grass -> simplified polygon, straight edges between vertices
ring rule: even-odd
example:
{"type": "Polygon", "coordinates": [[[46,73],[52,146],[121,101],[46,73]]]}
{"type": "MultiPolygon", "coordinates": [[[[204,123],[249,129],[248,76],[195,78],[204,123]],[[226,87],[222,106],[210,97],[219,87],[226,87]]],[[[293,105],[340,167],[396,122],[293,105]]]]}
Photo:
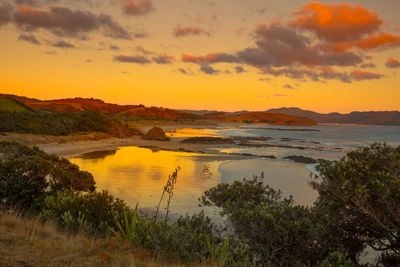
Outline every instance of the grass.
{"type": "Polygon", "coordinates": [[[15,101],[11,99],[6,98],[2,98],[1,100],[0,98],[0,111],[15,112],[29,112],[29,110],[27,109],[22,105],[15,101]]]}
{"type": "MultiPolygon", "coordinates": [[[[40,217],[26,218],[13,214],[8,214],[4,210],[0,210],[0,266],[185,266],[178,263],[164,263],[151,256],[146,250],[134,248],[131,244],[122,242],[114,238],[89,238],[83,234],[71,235],[58,231],[54,224],[49,222],[43,223],[40,217]]],[[[194,264],[193,266],[215,266],[214,264],[210,265],[202,265],[194,264]]]]}

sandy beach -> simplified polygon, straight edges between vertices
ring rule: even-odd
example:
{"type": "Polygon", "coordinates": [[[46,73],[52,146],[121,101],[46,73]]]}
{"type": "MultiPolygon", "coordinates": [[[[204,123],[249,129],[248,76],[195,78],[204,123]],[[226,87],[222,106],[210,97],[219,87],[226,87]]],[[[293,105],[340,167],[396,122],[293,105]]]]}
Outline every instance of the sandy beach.
{"type": "MultiPolygon", "coordinates": [[[[114,150],[120,147],[124,147],[131,146],[147,148],[154,150],[176,151],[183,152],[203,154],[207,154],[211,157],[218,157],[219,160],[239,158],[243,156],[237,155],[229,155],[212,148],[217,146],[214,144],[197,144],[179,143],[187,137],[176,137],[172,134],[169,134],[171,141],[144,140],[141,136],[126,137],[122,138],[114,137],[108,134],[99,132],[92,132],[90,133],[83,133],[64,136],[37,135],[31,134],[6,133],[0,137],[0,141],[4,141],[17,142],[29,145],[34,145],[44,150],[45,152],[65,157],[69,157],[81,154],[97,151],[103,151],[114,150]]],[[[133,125],[129,125],[144,133],[153,126],[157,126],[162,127],[165,131],[178,128],[189,128],[193,127],[202,128],[208,126],[203,123],[184,124],[166,121],[138,121],[133,125]]],[[[233,144],[217,144],[218,148],[232,148],[233,144]]],[[[211,126],[216,126],[216,123],[211,126]]]]}

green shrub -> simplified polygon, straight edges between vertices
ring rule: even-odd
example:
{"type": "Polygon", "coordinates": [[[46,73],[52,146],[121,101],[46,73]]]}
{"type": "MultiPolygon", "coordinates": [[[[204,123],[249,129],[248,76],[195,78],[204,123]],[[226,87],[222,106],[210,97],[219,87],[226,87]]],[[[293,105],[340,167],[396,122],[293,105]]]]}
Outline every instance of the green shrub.
{"type": "Polygon", "coordinates": [[[369,147],[361,148],[351,152],[339,160],[335,161],[321,161],[317,167],[321,178],[317,178],[313,185],[320,195],[314,207],[330,226],[330,231],[334,232],[348,252],[350,257],[355,259],[367,245],[379,251],[386,251],[400,256],[400,146],[395,148],[384,144],[374,144],[369,147]]]}
{"type": "Polygon", "coordinates": [[[263,175],[259,177],[255,176],[250,180],[236,181],[232,184],[220,184],[206,191],[201,198],[202,205],[220,207],[220,214],[226,217],[233,233],[233,243],[238,245],[237,252],[239,256],[232,255],[238,260],[245,255],[251,263],[265,265],[283,265],[294,266],[313,265],[325,258],[330,249],[330,236],[324,232],[324,228],[318,223],[318,219],[310,208],[293,204],[292,198],[283,198],[280,192],[262,183],[263,175]],[[324,234],[324,242],[319,239],[324,234]]]}
{"type": "Polygon", "coordinates": [[[105,236],[109,234],[109,227],[113,227],[115,229],[118,227],[116,223],[123,219],[124,214],[128,214],[131,212],[129,208],[122,200],[115,198],[106,191],[86,193],[78,192],[57,192],[57,194],[47,197],[44,202],[43,213],[43,217],[46,219],[55,219],[63,229],[73,232],[77,232],[82,230],[88,234],[92,234],[96,235],[105,236]]]}
{"type": "Polygon", "coordinates": [[[36,147],[29,147],[18,143],[0,142],[0,200],[7,206],[17,206],[24,210],[34,208],[39,212],[41,204],[46,196],[57,191],[69,190],[92,191],[95,189],[95,183],[93,177],[90,173],[80,170],[78,166],[69,162],[67,159],[57,157],[56,155],[50,155],[36,147]]]}

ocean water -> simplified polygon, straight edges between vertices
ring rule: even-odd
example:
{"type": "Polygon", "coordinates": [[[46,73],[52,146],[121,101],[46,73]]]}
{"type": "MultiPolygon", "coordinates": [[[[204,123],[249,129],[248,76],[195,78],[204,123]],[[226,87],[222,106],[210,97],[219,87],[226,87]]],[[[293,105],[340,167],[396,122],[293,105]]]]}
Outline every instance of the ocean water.
{"type": "MultiPolygon", "coordinates": [[[[208,155],[181,152],[161,151],[135,147],[122,147],[114,151],[101,151],[73,157],[69,159],[94,175],[98,190],[106,189],[116,196],[126,201],[131,207],[139,203],[139,207],[150,212],[155,210],[168,177],[179,165],[181,169],[178,174],[178,178],[171,204],[171,209],[173,216],[188,214],[201,210],[198,199],[205,190],[220,183],[230,183],[264,173],[264,182],[276,189],[281,190],[284,196],[293,196],[296,203],[303,205],[312,205],[317,196],[316,192],[310,188],[309,183],[312,179],[310,175],[314,168],[314,164],[297,163],[283,158],[287,156],[296,155],[333,160],[345,155],[348,151],[377,142],[386,142],[394,147],[400,145],[400,127],[388,126],[330,125],[322,125],[310,127],[296,127],[253,125],[225,125],[220,127],[188,129],[178,129],[168,132],[172,136],[182,137],[187,136],[217,136],[256,137],[269,137],[269,140],[252,140],[248,142],[258,146],[249,146],[243,145],[228,149],[216,146],[212,149],[227,153],[244,153],[262,156],[274,155],[277,159],[270,159],[259,157],[244,157],[238,160],[224,160],[208,155]]],[[[208,215],[213,216],[216,210],[206,209],[208,215]]],[[[160,208],[166,207],[164,201],[160,208]]]]}

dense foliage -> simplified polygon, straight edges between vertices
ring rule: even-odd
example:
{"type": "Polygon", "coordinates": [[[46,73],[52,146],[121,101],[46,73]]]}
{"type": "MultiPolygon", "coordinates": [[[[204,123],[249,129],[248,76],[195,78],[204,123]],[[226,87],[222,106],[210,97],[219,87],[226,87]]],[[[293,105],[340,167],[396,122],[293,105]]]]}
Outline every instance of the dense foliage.
{"type": "Polygon", "coordinates": [[[0,111],[0,132],[12,132],[51,135],[67,135],[82,132],[92,132],[94,131],[107,133],[119,136],[125,136],[134,134],[134,132],[120,123],[110,117],[94,111],[76,112],[66,112],[46,111],[32,110],[28,112],[14,112],[0,111]]]}
{"type": "Polygon", "coordinates": [[[394,148],[382,143],[352,151],[338,161],[320,161],[317,167],[319,174],[311,185],[319,192],[319,197],[312,207],[296,205],[291,197],[286,198],[278,191],[263,183],[263,175],[228,184],[220,184],[206,191],[200,200],[203,205],[218,207],[219,213],[227,219],[227,230],[218,229],[203,212],[183,217],[172,223],[157,220],[153,217],[147,217],[105,191],[95,192],[93,177],[68,161],[46,153],[35,147],[31,148],[20,144],[2,142],[0,146],[0,197],[5,206],[27,209],[34,207],[47,220],[54,220],[63,231],[82,232],[90,236],[119,239],[130,244],[133,248],[147,251],[161,260],[169,262],[205,262],[219,266],[356,266],[360,255],[367,246],[383,252],[377,259],[384,266],[398,266],[400,262],[399,246],[400,204],[400,147],[394,148]]]}
{"type": "Polygon", "coordinates": [[[320,173],[321,178],[314,182],[313,186],[320,194],[315,208],[323,211],[320,216],[325,216],[327,222],[330,222],[330,228],[341,238],[341,242],[346,246],[351,255],[358,255],[364,247],[368,245],[376,250],[386,252],[386,258],[396,256],[400,264],[400,146],[396,148],[383,144],[375,144],[350,152],[344,157],[336,161],[321,161],[317,169],[320,173]]]}
{"type": "Polygon", "coordinates": [[[335,237],[329,235],[325,230],[324,225],[318,223],[318,218],[311,208],[294,205],[292,198],[283,198],[280,192],[263,183],[263,175],[259,177],[255,176],[251,180],[236,181],[232,184],[220,184],[206,191],[201,199],[202,204],[208,206],[215,206],[219,208],[221,215],[226,216],[234,235],[233,237],[246,244],[246,253],[253,264],[258,264],[298,266],[315,265],[323,260],[333,251],[340,248],[335,237]]]}
{"type": "Polygon", "coordinates": [[[81,171],[77,165],[70,163],[67,159],[61,158],[55,155],[50,155],[35,147],[30,147],[16,143],[6,142],[0,142],[0,200],[7,206],[17,206],[22,209],[29,209],[33,206],[36,206],[37,202],[43,201],[45,196],[54,192],[68,190],[93,191],[95,188],[95,183],[92,175],[85,171],[81,171]]]}

